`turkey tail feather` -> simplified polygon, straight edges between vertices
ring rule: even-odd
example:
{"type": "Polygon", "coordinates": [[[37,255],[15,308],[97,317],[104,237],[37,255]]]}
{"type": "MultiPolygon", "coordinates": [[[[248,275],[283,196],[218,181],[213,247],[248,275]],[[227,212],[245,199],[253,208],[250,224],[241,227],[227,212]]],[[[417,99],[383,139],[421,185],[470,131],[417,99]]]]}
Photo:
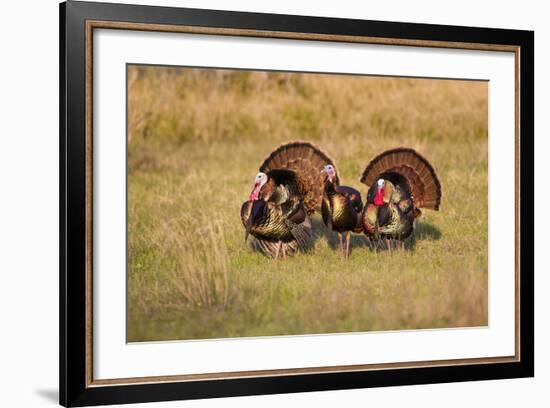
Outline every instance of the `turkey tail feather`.
{"type": "Polygon", "coordinates": [[[332,159],[318,147],[308,142],[298,141],[281,145],[272,152],[264,161],[260,167],[260,171],[266,173],[272,170],[281,169],[288,169],[294,171],[297,175],[297,180],[303,199],[304,205],[309,215],[320,208],[323,191],[323,180],[322,171],[325,165],[330,164],[336,167],[332,159]]]}
{"type": "Polygon", "coordinates": [[[387,150],[376,157],[368,164],[364,171],[360,181],[370,187],[375,183],[377,179],[385,174],[398,174],[406,179],[411,190],[415,207],[439,210],[442,194],[441,189],[441,185],[433,167],[426,159],[414,150],[409,148],[398,148],[387,150]]]}

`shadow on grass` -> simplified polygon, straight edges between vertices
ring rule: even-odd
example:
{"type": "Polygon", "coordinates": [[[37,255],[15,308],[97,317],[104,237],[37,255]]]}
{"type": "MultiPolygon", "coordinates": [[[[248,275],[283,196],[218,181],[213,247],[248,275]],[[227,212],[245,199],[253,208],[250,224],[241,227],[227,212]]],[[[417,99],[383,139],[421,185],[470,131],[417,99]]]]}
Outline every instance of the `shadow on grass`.
{"type": "Polygon", "coordinates": [[[431,224],[427,223],[417,222],[413,233],[411,237],[406,241],[405,245],[406,249],[414,249],[417,242],[425,240],[439,240],[442,235],[441,231],[435,226],[431,224]]]}
{"type": "MultiPolygon", "coordinates": [[[[442,235],[441,231],[434,225],[427,223],[417,223],[413,234],[405,242],[405,250],[412,250],[416,246],[417,242],[425,240],[439,240],[442,235]]],[[[338,251],[338,236],[336,232],[328,229],[320,219],[312,219],[313,239],[314,242],[321,238],[326,239],[331,249],[338,251]]],[[[350,255],[354,248],[365,248],[371,251],[375,251],[374,244],[377,251],[387,251],[386,241],[382,239],[375,243],[370,243],[367,237],[363,234],[352,233],[350,244],[350,255]]],[[[397,247],[395,242],[393,248],[397,247]]]]}
{"type": "MultiPolygon", "coordinates": [[[[331,249],[337,251],[338,249],[338,234],[336,231],[332,231],[327,228],[321,219],[315,218],[311,219],[313,235],[313,240],[315,243],[318,239],[323,238],[327,241],[331,249]]],[[[352,233],[350,241],[350,254],[352,253],[354,248],[364,247],[369,248],[370,246],[368,242],[367,238],[364,234],[360,234],[352,233]]],[[[345,236],[343,239],[345,245],[345,236]]]]}

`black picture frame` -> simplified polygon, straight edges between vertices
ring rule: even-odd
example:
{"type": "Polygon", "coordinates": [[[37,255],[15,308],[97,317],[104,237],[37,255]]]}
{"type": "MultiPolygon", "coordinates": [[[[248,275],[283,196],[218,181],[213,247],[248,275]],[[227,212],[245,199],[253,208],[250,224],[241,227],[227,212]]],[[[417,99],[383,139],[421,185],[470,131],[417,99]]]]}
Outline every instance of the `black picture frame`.
{"type": "Polygon", "coordinates": [[[65,406],[76,406],[129,403],[329,390],[526,377],[534,376],[534,32],[528,31],[312,17],[114,4],[68,1],[60,4],[60,261],[60,403],[65,406]],[[519,222],[521,255],[519,261],[519,361],[488,364],[468,364],[344,372],[335,372],[247,378],[91,386],[86,381],[87,338],[86,311],[90,300],[86,285],[86,139],[86,22],[92,20],[221,28],[346,36],[502,45],[519,47],[519,130],[522,141],[516,164],[519,168],[521,191],[516,192],[522,203],[519,222]]]}

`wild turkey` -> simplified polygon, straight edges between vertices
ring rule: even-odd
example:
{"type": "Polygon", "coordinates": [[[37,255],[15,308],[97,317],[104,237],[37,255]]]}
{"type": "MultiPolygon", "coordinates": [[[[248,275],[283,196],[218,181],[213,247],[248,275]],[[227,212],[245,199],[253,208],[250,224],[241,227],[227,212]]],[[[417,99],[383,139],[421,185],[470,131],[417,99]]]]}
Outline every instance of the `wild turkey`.
{"type": "Polygon", "coordinates": [[[385,152],[374,158],[365,169],[360,181],[369,186],[366,203],[362,216],[363,229],[366,235],[374,241],[378,241],[380,237],[385,238],[388,249],[391,250],[391,240],[397,240],[401,242],[401,247],[404,248],[404,240],[410,236],[414,228],[414,220],[421,215],[420,207],[438,211],[441,199],[441,186],[434,169],[428,161],[414,150],[409,148],[396,148],[385,152]]]}
{"type": "Polygon", "coordinates": [[[323,182],[322,171],[325,165],[332,164],[332,160],[316,146],[307,142],[293,142],[280,146],[269,155],[260,167],[259,172],[255,177],[254,186],[248,200],[241,206],[241,219],[245,229],[245,242],[249,233],[256,238],[256,244],[265,255],[276,259],[282,257],[295,254],[299,247],[305,250],[311,238],[311,227],[309,216],[319,209],[323,193],[323,182]]]}
{"type": "Polygon", "coordinates": [[[325,166],[323,171],[325,175],[324,184],[322,207],[321,211],[324,224],[330,229],[338,233],[339,247],[339,253],[344,255],[346,259],[349,257],[349,248],[351,231],[362,232],[361,214],[363,206],[360,192],[351,187],[339,185],[338,175],[335,167],[332,163],[325,166]],[[344,253],[343,242],[343,234],[346,234],[346,247],[344,253]]]}

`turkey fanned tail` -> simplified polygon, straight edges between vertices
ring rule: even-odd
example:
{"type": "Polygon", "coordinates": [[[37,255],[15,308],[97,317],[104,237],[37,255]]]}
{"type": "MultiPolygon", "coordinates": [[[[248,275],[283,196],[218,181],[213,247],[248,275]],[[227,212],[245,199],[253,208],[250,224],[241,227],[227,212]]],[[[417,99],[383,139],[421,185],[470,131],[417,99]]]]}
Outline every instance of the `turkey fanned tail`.
{"type": "Polygon", "coordinates": [[[323,192],[323,175],[322,171],[327,164],[334,165],[334,161],[318,147],[309,142],[297,141],[282,145],[275,149],[264,161],[260,167],[260,171],[266,173],[271,177],[280,182],[286,181],[289,173],[283,170],[290,170],[296,175],[294,181],[296,184],[308,214],[311,214],[320,208],[323,192]]]}
{"type": "Polygon", "coordinates": [[[433,167],[426,159],[414,150],[410,148],[397,148],[383,152],[372,160],[365,169],[360,181],[368,186],[373,186],[378,178],[383,178],[389,180],[396,185],[401,184],[403,180],[406,180],[416,208],[426,208],[434,210],[439,210],[442,194],[441,185],[433,167]]]}

